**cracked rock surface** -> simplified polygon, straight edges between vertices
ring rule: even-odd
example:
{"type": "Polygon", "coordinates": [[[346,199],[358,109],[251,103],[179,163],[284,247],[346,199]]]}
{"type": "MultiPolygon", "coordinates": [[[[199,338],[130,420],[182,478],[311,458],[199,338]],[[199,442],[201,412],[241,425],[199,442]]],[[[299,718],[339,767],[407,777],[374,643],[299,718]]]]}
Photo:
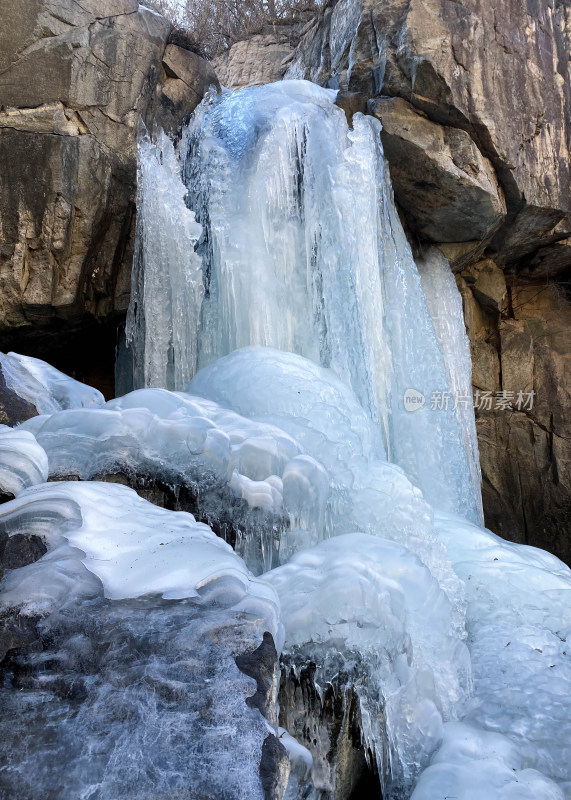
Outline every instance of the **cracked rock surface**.
{"type": "Polygon", "coordinates": [[[9,350],[16,340],[22,350],[22,336],[61,338],[96,321],[119,317],[126,309],[129,300],[136,189],[136,134],[140,117],[151,127],[155,119],[173,131],[198,103],[215,76],[204,59],[168,43],[172,27],[166,19],[131,0],[5,0],[1,3],[0,50],[0,161],[2,168],[0,187],[0,335],[9,350]],[[191,62],[167,73],[165,50],[191,62]]]}

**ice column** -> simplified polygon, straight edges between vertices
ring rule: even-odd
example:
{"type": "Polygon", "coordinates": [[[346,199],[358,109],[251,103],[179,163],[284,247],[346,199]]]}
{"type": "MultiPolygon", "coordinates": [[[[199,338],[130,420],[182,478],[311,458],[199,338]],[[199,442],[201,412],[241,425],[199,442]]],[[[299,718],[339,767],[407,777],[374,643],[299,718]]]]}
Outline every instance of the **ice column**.
{"type": "Polygon", "coordinates": [[[180,177],[180,165],[173,144],[162,132],[154,141],[145,136],[139,143],[138,195],[136,242],[132,284],[132,293],[127,322],[127,339],[133,352],[135,387],[147,386],[182,389],[196,370],[197,330],[203,293],[202,264],[194,249],[202,230],[196,222],[194,213],[186,208],[184,198],[186,191],[180,177]]]}

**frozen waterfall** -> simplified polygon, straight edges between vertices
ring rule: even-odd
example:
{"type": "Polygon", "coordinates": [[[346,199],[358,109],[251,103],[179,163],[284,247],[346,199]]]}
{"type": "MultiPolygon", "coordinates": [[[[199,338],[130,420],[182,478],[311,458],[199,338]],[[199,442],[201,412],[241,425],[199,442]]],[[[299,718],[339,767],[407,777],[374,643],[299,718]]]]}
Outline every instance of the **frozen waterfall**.
{"type": "MultiPolygon", "coordinates": [[[[153,319],[152,333],[130,324],[136,363],[138,385],[182,389],[189,373],[241,347],[256,345],[297,353],[333,370],[353,391],[381,431],[387,458],[402,467],[432,505],[482,523],[479,475],[473,464],[477,450],[472,408],[463,417],[456,414],[453,379],[429,311],[420,278],[394,204],[390,180],[379,137],[380,125],[374,118],[356,114],[351,130],[341,109],[334,105],[336,93],[300,80],[213,96],[198,109],[184,137],[182,168],[188,191],[187,200],[203,230],[196,246],[197,227],[182,204],[182,185],[174,174],[172,145],[161,138],[155,146],[146,139],[141,145],[141,171],[143,258],[139,258],[133,305],[137,315],[153,319]],[[196,285],[196,254],[202,258],[203,293],[196,285]],[[423,400],[423,407],[404,405],[409,392],[423,400]],[[167,185],[170,193],[169,203],[161,203],[167,185]],[[433,402],[435,397],[447,397],[446,404],[433,402]],[[149,185],[155,187],[149,201],[149,185]]],[[[469,351],[454,347],[454,373],[470,374],[469,351]]]]}
{"type": "Polygon", "coordinates": [[[333,92],[300,80],[209,96],[196,111],[177,147],[163,134],[141,139],[137,237],[127,335],[117,366],[122,385],[136,388],[111,401],[36,359],[0,354],[1,367],[11,388],[40,412],[14,430],[0,425],[0,758],[0,797],[108,800],[173,796],[182,800],[335,800],[341,796],[391,800],[571,800],[571,661],[569,657],[571,570],[548,553],[503,541],[483,527],[469,344],[455,279],[439,250],[429,250],[415,263],[396,211],[376,119],[357,114],[350,129],[333,92]],[[375,789],[360,795],[354,753],[375,789]],[[344,752],[332,740],[343,727],[347,737],[344,752]]]}

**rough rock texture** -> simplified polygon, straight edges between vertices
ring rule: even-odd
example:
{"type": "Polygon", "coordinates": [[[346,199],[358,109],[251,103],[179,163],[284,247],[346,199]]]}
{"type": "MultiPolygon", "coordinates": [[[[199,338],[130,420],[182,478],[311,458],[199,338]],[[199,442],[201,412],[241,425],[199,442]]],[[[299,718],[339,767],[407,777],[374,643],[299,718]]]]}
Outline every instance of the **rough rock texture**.
{"type": "Polygon", "coordinates": [[[0,339],[13,345],[16,332],[20,351],[25,335],[35,337],[32,354],[42,355],[40,337],[47,332],[51,343],[85,327],[90,321],[110,319],[125,312],[129,299],[136,188],[136,132],[141,115],[151,127],[155,118],[171,130],[195,107],[213,77],[207,62],[168,43],[171,26],[163,17],[129,0],[0,0],[0,162],[3,166],[0,181],[0,339]]]}
{"type": "Polygon", "coordinates": [[[194,53],[175,44],[168,44],[163,55],[162,63],[165,73],[164,81],[157,87],[157,97],[153,111],[153,117],[158,124],[171,134],[176,132],[182,120],[194,110],[209,89],[221,90],[218,79],[210,63],[194,53]]]}
{"type": "Polygon", "coordinates": [[[21,397],[12,389],[8,387],[1,366],[0,367],[0,424],[13,426],[19,423],[38,415],[36,407],[21,397]]]}
{"type": "Polygon", "coordinates": [[[507,285],[503,272],[489,259],[458,275],[472,349],[474,386],[476,391],[477,425],[483,481],[483,497],[487,526],[506,538],[547,549],[571,564],[571,424],[569,414],[571,402],[571,308],[560,286],[546,282],[541,286],[508,276],[507,285]],[[526,396],[520,410],[517,401],[520,391],[526,396]],[[526,400],[532,392],[532,404],[526,400]]]}
{"type": "Polygon", "coordinates": [[[381,136],[385,154],[389,162],[395,198],[403,210],[407,221],[424,239],[434,242],[469,242],[473,240],[489,240],[505,218],[505,203],[492,166],[488,159],[484,158],[466,131],[436,124],[414,110],[410,104],[401,98],[378,98],[370,102],[369,111],[381,121],[383,128],[381,136]]]}
{"type": "MultiPolygon", "coordinates": [[[[374,96],[401,96],[427,115],[434,123],[467,131],[483,155],[491,160],[507,200],[508,220],[497,239],[501,262],[512,264],[538,247],[569,236],[571,203],[570,166],[571,96],[569,84],[569,17],[567,4],[556,0],[500,0],[494,3],[487,0],[341,0],[326,7],[319,22],[302,39],[286,77],[306,77],[321,83],[374,96]]],[[[410,170],[413,175],[416,165],[411,161],[410,170]]]]}
{"type": "MultiPolygon", "coordinates": [[[[353,798],[367,798],[371,800],[381,800],[381,791],[379,778],[368,764],[361,733],[361,718],[358,695],[347,676],[339,675],[338,682],[319,688],[315,682],[316,664],[309,663],[299,669],[293,668],[286,657],[282,670],[279,695],[280,725],[284,728],[312,753],[313,767],[307,789],[312,786],[320,800],[349,800],[353,798]]],[[[369,763],[374,764],[374,758],[369,754],[369,763]]]]}
{"type": "Polygon", "coordinates": [[[261,85],[281,80],[284,76],[293,57],[294,51],[302,35],[318,22],[313,14],[302,12],[298,18],[287,24],[267,25],[258,33],[234,44],[226,51],[213,60],[213,66],[223,86],[230,89],[239,89],[244,87],[261,85]]]}

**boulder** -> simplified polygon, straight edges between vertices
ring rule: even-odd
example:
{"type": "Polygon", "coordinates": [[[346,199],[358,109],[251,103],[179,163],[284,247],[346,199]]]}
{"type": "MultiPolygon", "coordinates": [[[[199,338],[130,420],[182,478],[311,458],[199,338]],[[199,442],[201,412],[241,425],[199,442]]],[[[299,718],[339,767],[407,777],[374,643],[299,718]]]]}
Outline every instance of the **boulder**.
{"type": "Polygon", "coordinates": [[[293,50],[288,36],[280,33],[257,34],[245,40],[237,42],[228,50],[214,59],[213,64],[222,84],[227,88],[235,89],[266,84],[279,80],[283,77],[287,67],[285,60],[292,55],[293,50]]]}
{"type": "Polygon", "coordinates": [[[433,123],[423,114],[416,111],[411,104],[401,98],[382,97],[369,102],[369,111],[381,121],[383,129],[381,135],[385,155],[390,164],[390,172],[396,199],[404,213],[407,221],[424,239],[433,242],[469,242],[473,240],[489,240],[505,217],[505,203],[490,161],[483,157],[469,134],[462,130],[433,123]]]}
{"type": "Polygon", "coordinates": [[[117,323],[125,313],[129,301],[135,215],[137,135],[140,118],[151,130],[157,122],[173,132],[195,107],[215,77],[204,59],[168,43],[172,27],[165,18],[131,0],[23,0],[3,3],[0,36],[0,161],[3,170],[0,185],[0,341],[6,350],[14,346],[40,356],[74,346],[72,341],[83,341],[82,350],[98,337],[107,354],[105,368],[112,373],[117,323]],[[113,330],[98,333],[102,328],[110,322],[113,330]]]}
{"type": "Polygon", "coordinates": [[[212,63],[222,85],[230,89],[238,89],[271,83],[282,79],[292,61],[295,49],[302,36],[315,27],[318,21],[312,10],[304,11],[295,10],[292,16],[287,22],[263,25],[258,31],[233,44],[230,48],[214,58],[212,63]]]}
{"type": "Polygon", "coordinates": [[[153,115],[156,122],[168,132],[172,133],[176,132],[185,116],[191,113],[200,102],[210,88],[220,92],[220,85],[215,72],[210,63],[196,54],[173,43],[167,45],[162,60],[165,76],[164,80],[157,89],[158,97],[155,111],[153,115]]]}
{"type": "Polygon", "coordinates": [[[304,34],[285,77],[304,77],[335,88],[366,93],[369,97],[389,96],[404,98],[416,109],[424,112],[433,123],[466,131],[482,154],[491,161],[506,198],[508,217],[495,241],[498,263],[510,265],[537,249],[569,236],[568,232],[556,228],[571,212],[570,149],[571,123],[571,94],[569,82],[569,48],[571,24],[567,4],[551,0],[535,0],[525,5],[517,0],[465,0],[461,3],[444,0],[339,0],[326,6],[317,24],[304,34]]]}

